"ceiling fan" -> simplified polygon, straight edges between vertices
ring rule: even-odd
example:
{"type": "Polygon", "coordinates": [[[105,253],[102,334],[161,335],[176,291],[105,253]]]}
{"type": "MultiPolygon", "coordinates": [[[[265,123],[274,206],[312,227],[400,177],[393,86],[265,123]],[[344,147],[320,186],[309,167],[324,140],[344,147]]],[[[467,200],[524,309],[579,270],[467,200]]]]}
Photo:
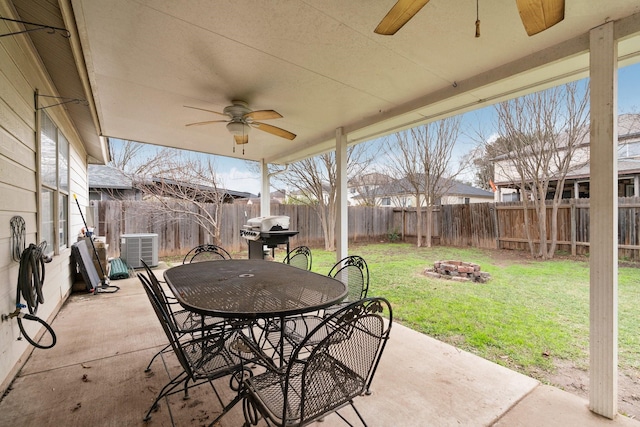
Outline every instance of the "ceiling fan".
{"type": "Polygon", "coordinates": [[[232,104],[224,108],[222,113],[206,109],[196,107],[186,106],[185,107],[204,111],[227,117],[227,119],[206,121],[186,124],[186,126],[194,126],[205,125],[215,123],[227,123],[226,127],[234,137],[236,144],[247,144],[249,131],[253,128],[287,139],[292,140],[297,136],[286,130],[267,124],[261,122],[256,120],[264,120],[281,118],[284,116],[273,110],[251,110],[246,102],[242,101],[232,101],[232,104]]]}
{"type": "MultiPolygon", "coordinates": [[[[564,0],[516,0],[517,5],[522,22],[528,35],[531,36],[545,30],[558,23],[564,19],[564,0]]],[[[396,4],[392,7],[373,32],[383,35],[393,35],[399,30],[419,11],[430,1],[428,0],[397,0],[396,4]]]]}

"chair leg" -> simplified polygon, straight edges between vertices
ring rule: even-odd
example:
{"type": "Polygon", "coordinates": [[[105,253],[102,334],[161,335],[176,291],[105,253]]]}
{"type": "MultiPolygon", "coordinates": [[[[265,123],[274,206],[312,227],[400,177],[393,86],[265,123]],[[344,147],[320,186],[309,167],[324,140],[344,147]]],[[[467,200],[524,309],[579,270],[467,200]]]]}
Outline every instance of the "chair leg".
{"type": "Polygon", "coordinates": [[[172,379],[165,385],[159,393],[143,419],[144,422],[148,421],[151,417],[151,413],[158,408],[158,404],[161,399],[169,394],[184,381],[184,377],[186,376],[186,372],[182,372],[172,379]]]}
{"type": "Polygon", "coordinates": [[[151,366],[154,361],[159,355],[163,353],[168,349],[169,349],[170,345],[169,344],[155,354],[150,361],[146,368],[144,372],[150,372],[151,370],[151,366]]]}
{"type": "Polygon", "coordinates": [[[188,385],[189,379],[187,378],[184,384],[184,393],[183,400],[189,400],[190,398],[189,393],[189,389],[188,385]]]}
{"type": "Polygon", "coordinates": [[[358,410],[357,409],[354,404],[352,400],[350,403],[350,404],[353,409],[362,423],[363,425],[363,426],[367,427],[367,425],[365,421],[358,410]]]}

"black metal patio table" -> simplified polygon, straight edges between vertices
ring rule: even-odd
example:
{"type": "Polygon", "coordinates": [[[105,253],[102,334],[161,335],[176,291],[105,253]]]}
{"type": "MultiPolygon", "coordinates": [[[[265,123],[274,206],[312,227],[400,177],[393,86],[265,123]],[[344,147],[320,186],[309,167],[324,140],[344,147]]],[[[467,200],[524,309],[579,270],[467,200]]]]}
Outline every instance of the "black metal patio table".
{"type": "Polygon", "coordinates": [[[204,315],[236,319],[263,319],[283,317],[316,311],[330,306],[344,299],[347,294],[347,287],[338,280],[282,263],[262,260],[244,259],[240,260],[210,261],[182,265],[168,269],[164,274],[165,280],[179,302],[184,308],[204,315]]]}
{"type": "MultiPolygon", "coordinates": [[[[240,352],[245,351],[261,358],[268,368],[275,369],[283,366],[286,358],[284,333],[281,327],[284,323],[286,317],[321,310],[342,301],[347,295],[347,287],[337,279],[300,269],[284,263],[253,259],[210,261],[180,265],[166,270],[164,274],[165,280],[180,304],[186,309],[207,316],[228,318],[235,326],[236,330],[245,329],[251,339],[244,340],[245,347],[238,348],[240,352]],[[261,338],[256,337],[253,328],[248,327],[247,320],[252,321],[258,319],[266,319],[261,329],[261,338]],[[264,351],[266,342],[273,349],[273,355],[269,358],[264,351]],[[274,358],[279,359],[279,364],[275,365],[274,358]]],[[[242,334],[238,338],[245,338],[242,334]]]]}

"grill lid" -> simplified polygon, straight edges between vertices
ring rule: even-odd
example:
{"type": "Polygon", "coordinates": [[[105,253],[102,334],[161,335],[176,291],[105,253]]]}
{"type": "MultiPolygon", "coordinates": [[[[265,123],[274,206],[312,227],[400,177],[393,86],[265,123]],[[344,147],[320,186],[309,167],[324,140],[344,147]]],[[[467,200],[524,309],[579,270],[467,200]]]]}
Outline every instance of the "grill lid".
{"type": "Polygon", "coordinates": [[[247,221],[247,228],[262,231],[280,231],[289,229],[289,216],[266,216],[264,217],[260,217],[252,218],[247,221]]]}

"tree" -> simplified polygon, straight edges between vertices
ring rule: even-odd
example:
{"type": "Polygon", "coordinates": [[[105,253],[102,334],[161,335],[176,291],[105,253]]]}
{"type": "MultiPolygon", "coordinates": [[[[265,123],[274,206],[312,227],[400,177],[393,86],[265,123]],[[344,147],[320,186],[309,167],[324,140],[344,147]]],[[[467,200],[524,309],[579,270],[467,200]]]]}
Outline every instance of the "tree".
{"type": "Polygon", "coordinates": [[[188,218],[196,222],[208,236],[203,243],[218,243],[220,235],[219,230],[221,207],[225,200],[226,190],[220,188],[220,181],[216,172],[216,166],[213,157],[169,148],[159,148],[131,141],[125,141],[119,149],[111,152],[112,164],[132,178],[135,187],[141,191],[144,199],[157,201],[161,211],[171,213],[178,218],[188,218]]]}
{"type": "Polygon", "coordinates": [[[159,147],[128,140],[118,142],[110,141],[109,147],[111,160],[109,164],[114,167],[122,171],[129,176],[138,177],[147,175],[155,170],[162,169],[165,160],[179,151],[175,149],[163,147],[159,147]]]}
{"type": "Polygon", "coordinates": [[[455,166],[452,161],[453,150],[459,134],[461,120],[459,116],[441,120],[397,133],[386,140],[385,148],[389,161],[388,168],[406,190],[416,198],[417,226],[417,246],[422,246],[422,207],[425,206],[427,218],[426,241],[427,246],[431,247],[431,228],[433,207],[441,202],[441,198],[448,192],[455,183],[454,179],[465,167],[464,162],[458,162],[455,166]]]}
{"type": "Polygon", "coordinates": [[[390,183],[391,179],[388,175],[377,172],[369,172],[364,174],[355,176],[349,181],[349,188],[353,190],[357,196],[359,206],[368,206],[372,207],[380,204],[380,202],[377,198],[379,188],[390,183]]]}
{"type": "MultiPolygon", "coordinates": [[[[315,211],[320,220],[325,242],[325,250],[331,251],[335,250],[335,228],[337,212],[337,191],[338,185],[335,152],[330,152],[290,164],[286,171],[276,176],[275,180],[284,185],[290,190],[290,198],[293,202],[308,205],[315,211]]],[[[371,162],[373,154],[368,153],[368,147],[363,144],[348,147],[347,154],[347,178],[361,174],[371,162]]]]}
{"type": "Polygon", "coordinates": [[[501,161],[495,163],[504,176],[509,176],[522,190],[526,233],[531,254],[546,259],[553,258],[557,244],[557,215],[567,173],[583,166],[588,162],[588,158],[578,159],[575,155],[578,148],[587,141],[589,130],[588,87],[582,91],[578,83],[571,83],[501,103],[496,106],[497,122],[500,138],[493,144],[493,148],[500,152],[501,161]],[[531,202],[537,215],[539,245],[536,253],[533,237],[530,233],[528,208],[531,202]],[[551,200],[552,208],[550,233],[547,228],[547,199],[551,200]],[[556,182],[555,188],[549,186],[551,182],[556,182]]]}
{"type": "Polygon", "coordinates": [[[491,183],[494,179],[494,161],[495,153],[491,153],[495,150],[491,142],[486,142],[486,145],[481,145],[475,148],[469,153],[469,157],[474,170],[474,180],[473,185],[484,190],[492,190],[491,183]]]}

